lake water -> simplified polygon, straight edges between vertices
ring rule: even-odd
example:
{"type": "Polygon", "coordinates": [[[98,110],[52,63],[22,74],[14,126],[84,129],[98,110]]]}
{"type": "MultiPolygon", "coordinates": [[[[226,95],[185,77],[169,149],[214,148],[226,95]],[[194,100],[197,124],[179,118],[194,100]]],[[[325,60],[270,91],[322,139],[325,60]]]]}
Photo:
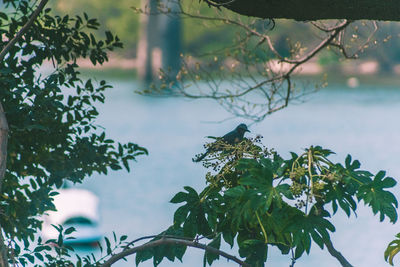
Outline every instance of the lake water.
{"type": "MultiPolygon", "coordinates": [[[[139,88],[134,81],[110,81],[115,86],[107,94],[106,104],[99,106],[100,115],[97,122],[106,128],[108,136],[123,142],[130,141],[140,144],[149,150],[149,156],[141,156],[131,166],[131,174],[124,171],[111,172],[106,176],[95,175],[79,186],[89,189],[100,197],[101,227],[111,237],[114,230],[117,235],[127,234],[131,240],[144,236],[158,233],[172,224],[173,214],[178,206],[169,203],[170,199],[186,185],[191,186],[199,190],[205,185],[204,175],[206,170],[201,165],[192,162],[192,157],[203,150],[202,146],[208,135],[220,136],[231,130],[244,120],[229,120],[222,123],[209,123],[220,121],[230,116],[213,101],[192,101],[170,98],[146,98],[132,93],[139,88]]],[[[321,145],[338,153],[332,159],[343,162],[348,152],[361,161],[362,167],[373,172],[383,169],[394,178],[400,177],[400,90],[395,87],[360,86],[357,90],[338,85],[329,87],[309,97],[308,101],[302,104],[293,105],[268,117],[262,122],[251,126],[251,135],[260,134],[264,136],[264,143],[270,148],[275,148],[282,156],[287,156],[289,151],[299,152],[310,145],[321,145]]],[[[353,214],[349,219],[340,210],[332,220],[338,230],[331,236],[335,246],[354,266],[388,266],[382,256],[387,245],[400,230],[400,225],[392,225],[386,220],[380,224],[378,216],[373,216],[372,211],[360,205],[357,219],[353,214]]],[[[313,244],[311,254],[297,261],[295,267],[323,266],[332,267],[340,264],[326,251],[313,244]]],[[[182,264],[165,261],[159,266],[202,266],[203,252],[189,247],[182,264]]],[[[290,257],[271,248],[267,266],[290,266],[290,257]]],[[[122,262],[114,266],[134,266],[134,256],[130,256],[128,263],[122,262]]],[[[237,266],[223,259],[212,266],[237,266]]],[[[153,262],[149,261],[139,266],[151,266],[153,262]]],[[[400,191],[397,187],[395,194],[400,197],[400,191]]]]}

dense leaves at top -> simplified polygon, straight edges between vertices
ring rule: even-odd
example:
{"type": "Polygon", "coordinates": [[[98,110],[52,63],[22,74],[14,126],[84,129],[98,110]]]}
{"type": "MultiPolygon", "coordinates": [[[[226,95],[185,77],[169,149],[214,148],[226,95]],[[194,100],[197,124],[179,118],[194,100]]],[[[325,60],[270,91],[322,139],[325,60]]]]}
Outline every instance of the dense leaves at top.
{"type": "MultiPolygon", "coordinates": [[[[219,249],[222,240],[232,247],[237,244],[240,256],[252,266],[263,266],[267,260],[269,246],[275,246],[284,254],[290,253],[293,261],[305,253],[310,253],[312,242],[323,248],[330,240],[330,234],[334,232],[335,228],[330,219],[340,207],[349,217],[356,210],[359,203],[369,206],[374,214],[379,214],[381,221],[387,218],[393,223],[397,220],[397,200],[388,189],[394,187],[397,182],[382,171],[375,175],[360,168],[360,163],[348,156],[344,164],[334,163],[328,158],[333,152],[318,146],[307,148],[301,156],[291,152],[290,159],[284,159],[275,152],[266,150],[261,146],[260,139],[246,140],[237,145],[211,155],[204,161],[204,165],[213,170],[205,176],[209,185],[200,193],[190,187],[186,187],[172,198],[171,202],[181,204],[174,214],[174,223],[168,231],[174,231],[182,237],[197,240],[206,239],[210,240],[209,245],[219,249]]],[[[182,258],[181,251],[172,247],[168,250],[147,250],[137,254],[136,261],[138,263],[154,257],[156,266],[164,256],[171,260],[182,258]]],[[[210,264],[219,257],[205,252],[204,265],[210,264]]]]}
{"type": "MultiPolygon", "coordinates": [[[[106,51],[123,46],[118,38],[107,31],[105,40],[97,40],[90,31],[97,29],[99,23],[86,15],[71,17],[51,16],[51,9],[45,9],[27,32],[10,51],[0,65],[0,100],[4,108],[9,126],[7,169],[0,199],[0,223],[7,238],[23,240],[26,245],[40,226],[40,222],[37,216],[50,209],[54,209],[51,198],[53,189],[60,186],[67,180],[77,183],[93,173],[106,173],[110,169],[116,170],[124,167],[129,170],[129,161],[134,160],[137,155],[148,153],[145,149],[133,143],[121,144],[106,138],[104,131],[94,123],[98,113],[94,105],[97,102],[104,102],[104,90],[112,87],[104,81],[96,82],[89,80],[82,80],[77,69],[76,59],[80,57],[89,58],[93,64],[100,64],[107,60],[106,51]],[[38,69],[45,63],[51,70],[38,69]]],[[[34,1],[8,1],[0,16],[0,33],[3,37],[0,43],[2,47],[11,39],[26,22],[35,8],[34,1]]]]}

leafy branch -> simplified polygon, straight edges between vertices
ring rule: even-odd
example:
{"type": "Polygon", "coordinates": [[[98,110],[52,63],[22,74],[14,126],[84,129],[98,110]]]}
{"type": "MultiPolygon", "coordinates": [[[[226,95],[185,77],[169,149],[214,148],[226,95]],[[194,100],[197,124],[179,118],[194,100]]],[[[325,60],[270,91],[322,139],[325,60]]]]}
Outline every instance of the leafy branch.
{"type": "Polygon", "coordinates": [[[0,266],[8,266],[9,262],[19,264],[21,249],[16,249],[16,240],[21,241],[27,250],[41,226],[40,215],[47,211],[55,209],[53,202],[54,189],[61,186],[66,179],[78,183],[94,172],[102,173],[123,168],[130,170],[129,163],[139,156],[147,153],[146,149],[133,143],[122,144],[107,138],[102,128],[93,123],[98,115],[94,102],[104,102],[104,90],[112,87],[104,81],[94,82],[90,79],[84,81],[80,78],[76,58],[88,56],[94,65],[108,60],[106,50],[111,50],[123,46],[116,36],[107,31],[105,40],[98,40],[90,31],[97,29],[99,25],[96,19],[90,19],[86,13],[81,16],[52,16],[51,9],[47,8],[42,13],[47,1],[8,1],[0,15],[1,30],[3,37],[0,65],[0,84],[2,88],[0,95],[0,208],[0,266]],[[54,70],[49,76],[37,74],[39,67],[46,61],[53,62],[54,70]],[[14,13],[14,19],[7,14],[14,13]]]}
{"type": "MultiPolygon", "coordinates": [[[[311,252],[311,244],[314,243],[322,249],[326,246],[327,250],[343,266],[352,266],[342,254],[334,248],[330,235],[336,231],[330,219],[337,211],[339,207],[349,216],[356,211],[358,201],[370,207],[374,215],[380,213],[380,221],[387,217],[393,224],[397,219],[397,201],[388,189],[393,188],[396,184],[393,178],[385,176],[385,172],[379,172],[375,175],[360,168],[360,163],[349,156],[346,157],[344,164],[332,162],[329,158],[333,151],[317,146],[312,146],[299,155],[292,153],[290,159],[284,159],[272,150],[265,149],[260,142],[254,142],[254,139],[245,139],[234,147],[228,147],[224,150],[215,151],[203,160],[203,165],[211,170],[206,176],[207,186],[200,194],[190,187],[184,187],[184,191],[178,193],[171,199],[172,203],[181,204],[174,214],[174,222],[168,231],[159,235],[159,239],[169,231],[188,238],[195,238],[199,237],[209,239],[214,248],[219,249],[222,239],[232,247],[237,243],[239,255],[251,266],[261,266],[268,260],[268,247],[275,246],[285,255],[292,252],[291,265],[304,254],[311,252]]],[[[152,258],[158,263],[165,257],[169,259],[180,258],[183,252],[171,250],[166,251],[160,250],[137,255],[136,260],[140,262],[152,258]]],[[[204,262],[210,264],[216,259],[205,253],[204,262]]]]}
{"type": "Polygon", "coordinates": [[[26,23],[19,31],[7,44],[1,51],[0,54],[0,61],[3,61],[4,58],[7,53],[28,30],[33,24],[36,19],[44,8],[48,1],[49,0],[41,0],[41,1],[29,19],[26,23]]]}

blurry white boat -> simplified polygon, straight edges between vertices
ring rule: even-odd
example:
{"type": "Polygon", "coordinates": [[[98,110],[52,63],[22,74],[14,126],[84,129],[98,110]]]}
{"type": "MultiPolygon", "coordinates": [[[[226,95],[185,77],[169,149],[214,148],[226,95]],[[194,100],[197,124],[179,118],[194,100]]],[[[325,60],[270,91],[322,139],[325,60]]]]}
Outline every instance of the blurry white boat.
{"type": "Polygon", "coordinates": [[[52,225],[62,225],[65,230],[70,227],[74,227],[76,231],[67,236],[75,239],[64,239],[64,243],[72,245],[95,245],[102,237],[102,236],[99,226],[99,220],[98,205],[99,201],[96,195],[89,191],[82,189],[74,189],[70,188],[58,190],[59,194],[54,197],[54,203],[57,211],[49,211],[47,215],[44,216],[44,220],[42,228],[42,236],[43,240],[55,239],[57,240],[59,233],[52,225]]]}

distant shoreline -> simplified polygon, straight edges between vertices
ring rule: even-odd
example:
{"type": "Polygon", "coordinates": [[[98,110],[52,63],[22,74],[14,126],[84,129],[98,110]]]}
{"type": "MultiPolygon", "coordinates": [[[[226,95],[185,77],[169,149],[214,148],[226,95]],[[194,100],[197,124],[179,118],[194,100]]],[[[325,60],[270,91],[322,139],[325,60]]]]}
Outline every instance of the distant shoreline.
{"type": "MultiPolygon", "coordinates": [[[[350,60],[342,63],[321,65],[314,61],[305,63],[293,77],[301,80],[305,79],[320,80],[327,74],[327,80],[329,84],[336,83],[345,84],[349,82],[349,79],[354,82],[357,78],[357,85],[362,84],[400,85],[400,64],[395,66],[392,73],[380,73],[379,62],[370,60],[350,60]]],[[[135,79],[137,76],[137,62],[136,58],[126,59],[111,56],[107,62],[105,62],[101,65],[97,64],[95,67],[89,59],[78,59],[77,62],[80,68],[81,72],[89,76],[90,75],[98,76],[98,74],[104,75],[109,78],[115,77],[125,79],[135,79]]],[[[282,63],[272,62],[272,68],[283,68],[282,63]]],[[[50,66],[53,63],[49,62],[50,66]]]]}

